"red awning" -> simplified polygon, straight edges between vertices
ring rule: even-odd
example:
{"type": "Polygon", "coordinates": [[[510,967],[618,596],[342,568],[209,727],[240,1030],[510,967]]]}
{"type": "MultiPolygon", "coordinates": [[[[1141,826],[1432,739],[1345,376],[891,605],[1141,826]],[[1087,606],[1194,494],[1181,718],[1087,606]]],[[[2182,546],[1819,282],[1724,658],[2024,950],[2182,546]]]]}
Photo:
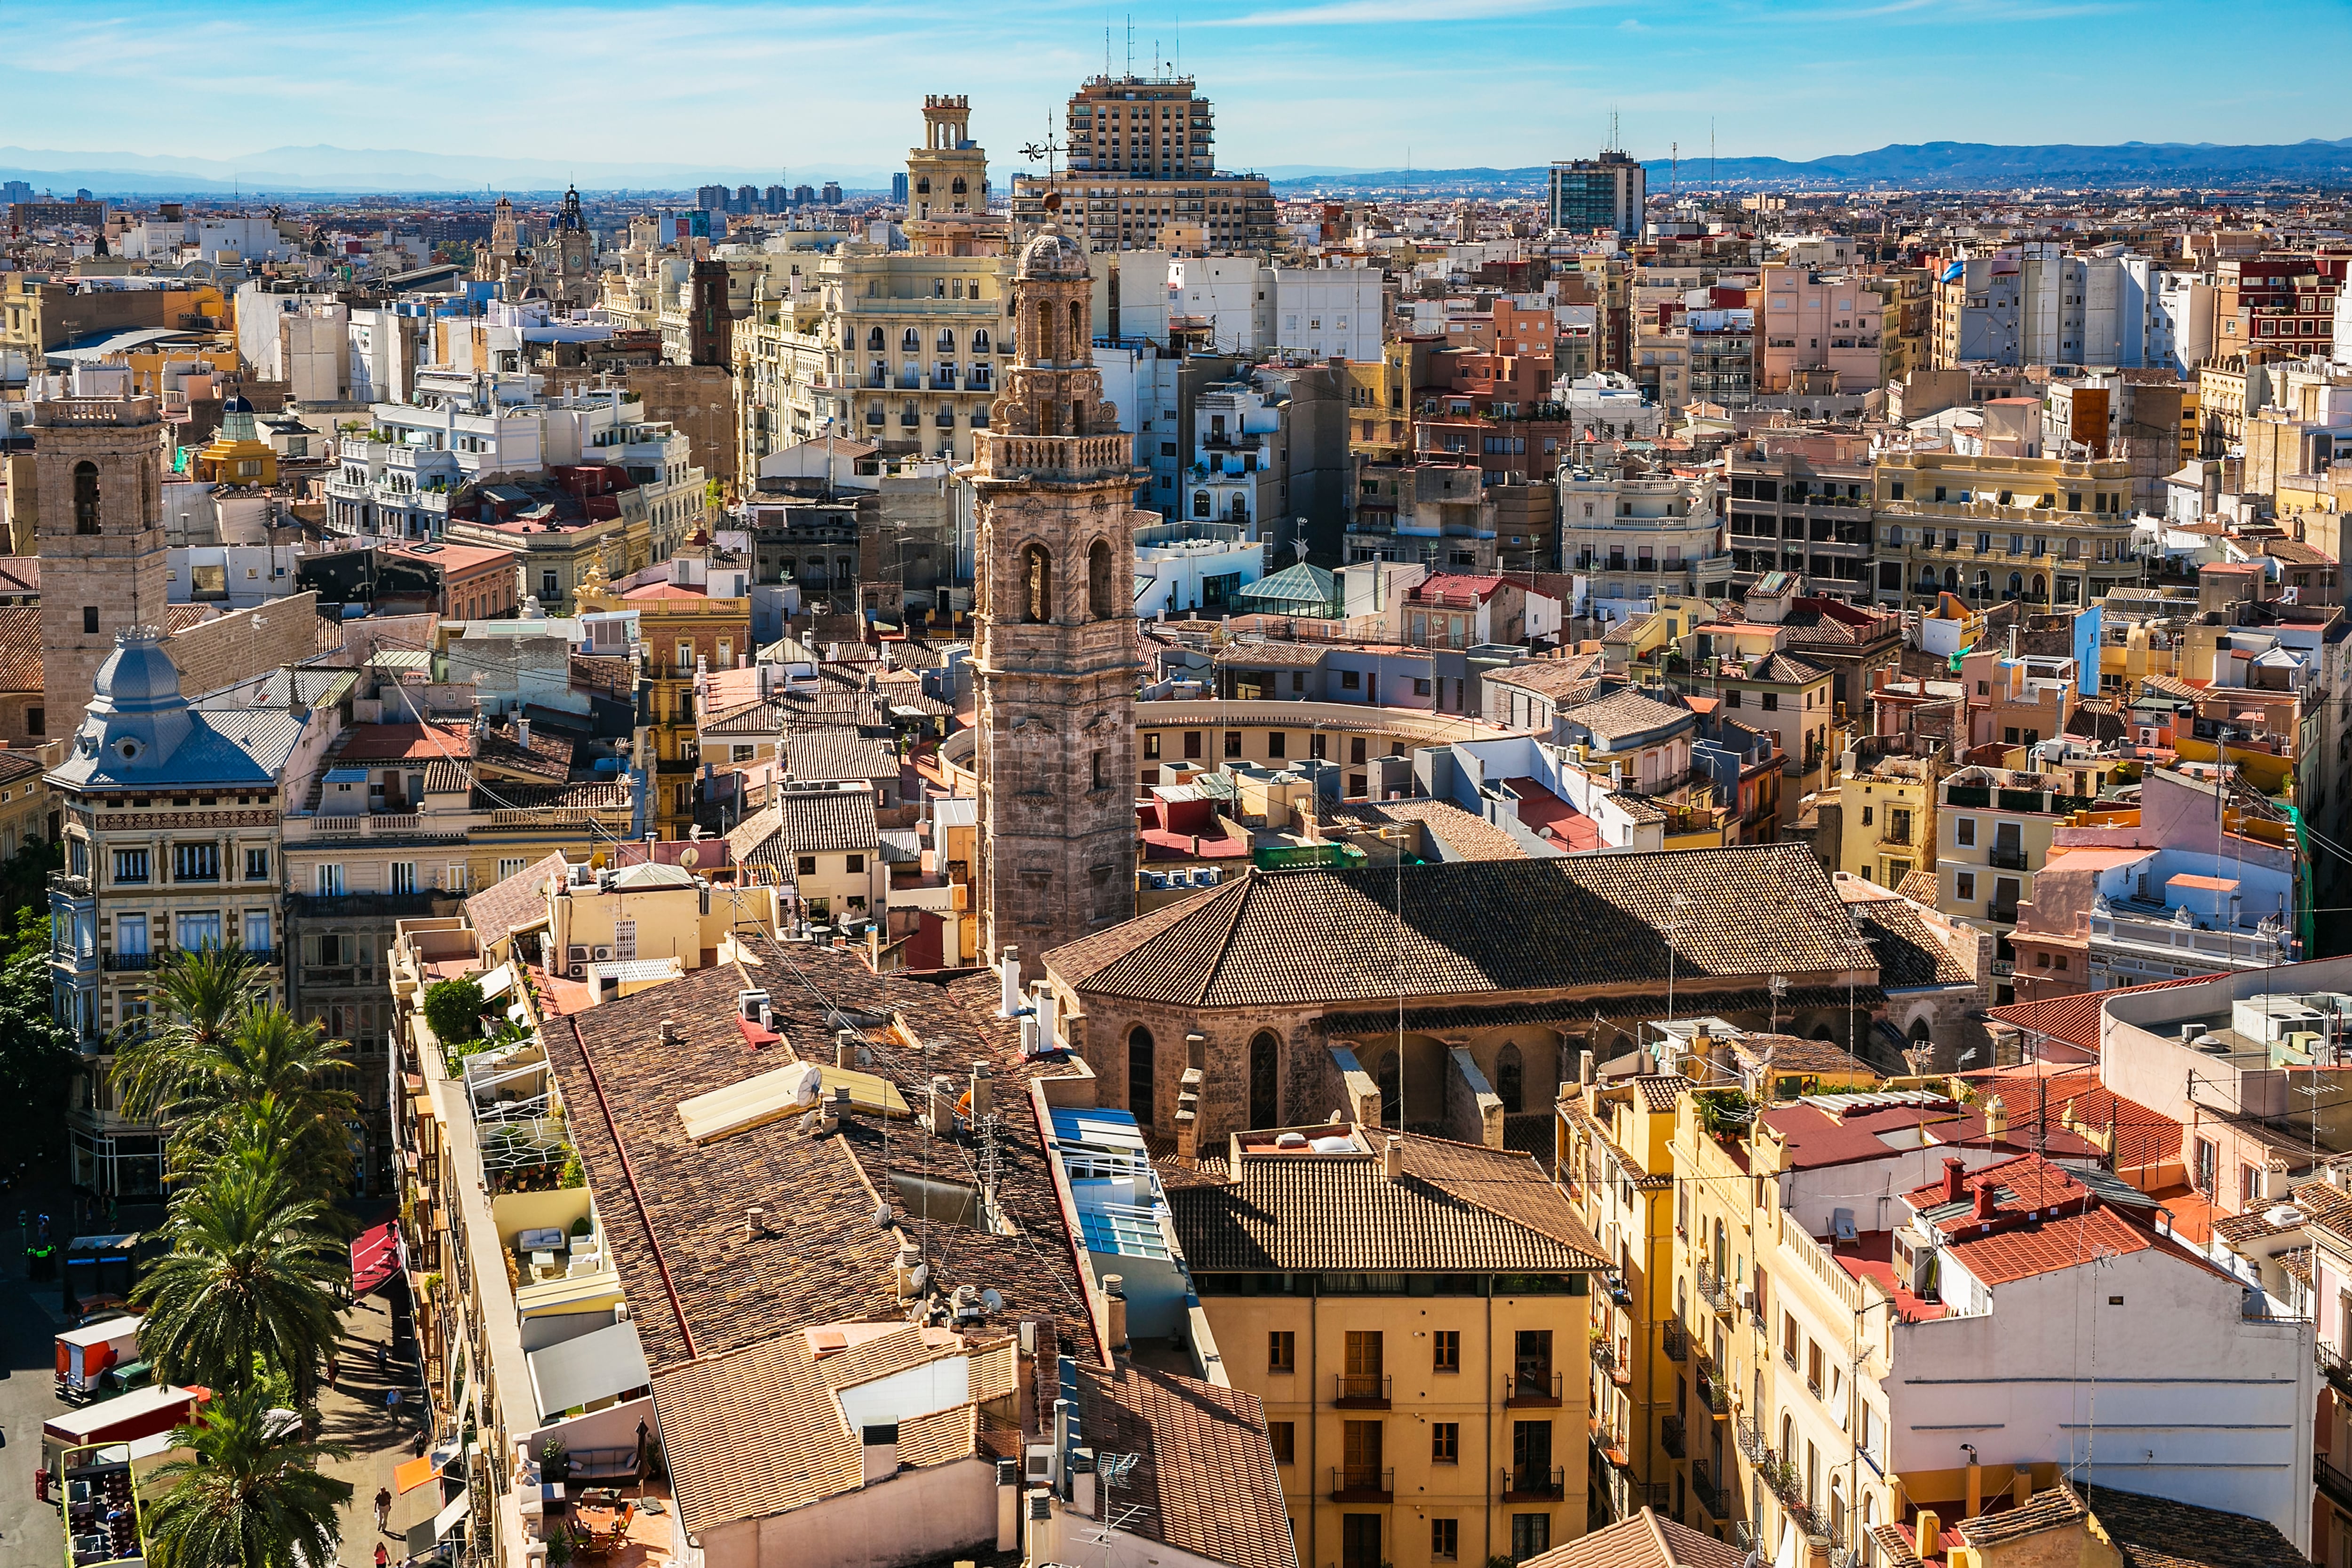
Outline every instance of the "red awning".
{"type": "Polygon", "coordinates": [[[383,1285],[404,1267],[396,1224],[389,1222],[364,1231],[353,1240],[351,1249],[354,1295],[364,1295],[383,1285]]]}

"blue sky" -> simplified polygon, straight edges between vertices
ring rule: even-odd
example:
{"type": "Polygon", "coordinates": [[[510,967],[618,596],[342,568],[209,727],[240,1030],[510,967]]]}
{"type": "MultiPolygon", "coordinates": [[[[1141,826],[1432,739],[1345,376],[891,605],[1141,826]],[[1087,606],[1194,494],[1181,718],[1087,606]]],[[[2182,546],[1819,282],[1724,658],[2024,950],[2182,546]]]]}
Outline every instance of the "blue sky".
{"type": "Polygon", "coordinates": [[[2326,72],[2252,68],[2233,18],[2258,26],[2271,61],[2352,59],[2352,10],[2338,0],[2269,0],[2247,8],[2197,0],[1205,0],[1158,11],[1041,0],[1007,7],[968,0],[878,0],[870,4],[621,3],[617,0],[16,0],[0,74],[0,145],[236,159],[271,146],[314,143],[613,163],[704,164],[806,174],[891,167],[918,135],[924,91],[971,93],[975,134],[1008,169],[1078,79],[1102,69],[1107,23],[1118,67],[1130,18],[1138,68],[1177,50],[1217,104],[1218,162],[1226,167],[1519,165],[1588,153],[1604,141],[1612,107],[1631,152],[1705,159],[1711,121],[1720,153],[1807,157],[1904,142],[2289,141],[2352,135],[2352,112],[2326,72]]]}

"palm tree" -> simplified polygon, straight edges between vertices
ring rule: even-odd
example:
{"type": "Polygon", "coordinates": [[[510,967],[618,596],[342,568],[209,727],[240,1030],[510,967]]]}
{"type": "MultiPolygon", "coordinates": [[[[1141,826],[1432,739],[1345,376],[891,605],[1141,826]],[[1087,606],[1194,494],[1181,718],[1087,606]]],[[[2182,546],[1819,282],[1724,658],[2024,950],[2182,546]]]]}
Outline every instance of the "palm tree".
{"type": "Polygon", "coordinates": [[[216,1388],[246,1384],[257,1369],[287,1377],[300,1405],[315,1404],[319,1363],[336,1344],[338,1328],[330,1289],[348,1274],[348,1255],[332,1234],[331,1206],[306,1194],[284,1165],[247,1144],[234,1156],[215,1160],[174,1198],[170,1224],[171,1251],[152,1264],[131,1294],[146,1315],[141,1342],[163,1378],[216,1388]]]}
{"type": "Polygon", "coordinates": [[[183,1055],[184,1089],[171,1106],[170,1152],[175,1174],[192,1175],[237,1135],[244,1119],[261,1107],[289,1154],[288,1172],[299,1178],[305,1194],[330,1199],[344,1191],[351,1174],[352,1158],[347,1123],[357,1112],[357,1098],[332,1080],[348,1068],[341,1042],[327,1040],[317,1024],[300,1022],[280,1006],[261,1005],[248,1009],[232,1031],[183,1055]]]}
{"type": "Polygon", "coordinates": [[[173,1441],[193,1457],[161,1466],[147,1479],[165,1489],[142,1520],[148,1562],[157,1568],[284,1568],[334,1563],[341,1540],[337,1509],[352,1498],[353,1485],[320,1474],[320,1461],[349,1458],[348,1448],[306,1439],[300,1419],[291,1411],[269,1408],[267,1390],[251,1380],[217,1391],[203,1410],[203,1421],[175,1429],[173,1441]]]}
{"type": "Polygon", "coordinates": [[[125,1041],[117,1054],[113,1074],[126,1116],[160,1122],[209,1075],[218,1052],[267,993],[267,984],[256,961],[240,947],[229,946],[176,951],[152,972],[149,995],[156,1020],[142,1033],[125,1041]]]}

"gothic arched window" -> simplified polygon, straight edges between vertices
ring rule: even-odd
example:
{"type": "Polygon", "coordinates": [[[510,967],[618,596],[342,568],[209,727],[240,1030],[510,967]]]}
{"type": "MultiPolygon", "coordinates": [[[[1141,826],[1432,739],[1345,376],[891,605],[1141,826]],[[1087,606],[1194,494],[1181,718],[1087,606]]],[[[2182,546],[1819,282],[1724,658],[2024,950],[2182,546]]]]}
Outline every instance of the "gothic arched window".
{"type": "Polygon", "coordinates": [[[1515,1045],[1506,1042],[1496,1058],[1496,1091],[1507,1113],[1517,1113],[1523,1110],[1524,1071],[1520,1054],[1515,1045]]]}
{"type": "Polygon", "coordinates": [[[1155,1048],[1152,1036],[1147,1028],[1139,1026],[1130,1032],[1128,1044],[1128,1107],[1141,1127],[1150,1127],[1154,1121],[1155,1048]]]}
{"type": "Polygon", "coordinates": [[[94,463],[86,460],[77,464],[73,471],[73,501],[76,533],[80,534],[96,534],[100,532],[100,478],[98,469],[94,463]]]}
{"type": "Polygon", "coordinates": [[[1248,1064],[1251,1128],[1255,1129],[1270,1128],[1279,1123],[1277,1080],[1279,1042],[1272,1031],[1260,1031],[1251,1041],[1248,1064]]]}
{"type": "Polygon", "coordinates": [[[1031,543],[1023,552],[1024,622],[1042,624],[1052,620],[1052,567],[1050,554],[1042,544],[1031,543]]]}
{"type": "Polygon", "coordinates": [[[1097,539],[1088,552],[1089,616],[1096,620],[1109,619],[1115,615],[1113,560],[1110,547],[1108,541],[1097,539]]]}

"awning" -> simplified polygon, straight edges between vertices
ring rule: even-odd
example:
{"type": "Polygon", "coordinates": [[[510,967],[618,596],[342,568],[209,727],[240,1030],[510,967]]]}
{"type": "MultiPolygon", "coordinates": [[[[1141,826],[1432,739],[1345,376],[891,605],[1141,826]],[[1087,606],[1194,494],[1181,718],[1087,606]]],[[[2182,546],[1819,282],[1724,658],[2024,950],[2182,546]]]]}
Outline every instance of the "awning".
{"type": "Polygon", "coordinates": [[[624,1321],[530,1352],[526,1362],[541,1419],[551,1418],[574,1407],[635,1390],[650,1384],[650,1373],[635,1323],[624,1321]]]}
{"type": "Polygon", "coordinates": [[[436,1541],[449,1534],[467,1515],[470,1508],[470,1489],[461,1489],[454,1500],[442,1509],[433,1521],[434,1537],[436,1541]]]}
{"type": "Polygon", "coordinates": [[[404,1495],[433,1479],[439,1468],[439,1460],[429,1455],[400,1463],[394,1469],[394,1490],[396,1495],[404,1495]]]}
{"type": "Polygon", "coordinates": [[[396,1222],[388,1222],[362,1232],[353,1241],[351,1248],[353,1290],[355,1296],[365,1295],[386,1282],[403,1268],[402,1250],[396,1222]]]}

